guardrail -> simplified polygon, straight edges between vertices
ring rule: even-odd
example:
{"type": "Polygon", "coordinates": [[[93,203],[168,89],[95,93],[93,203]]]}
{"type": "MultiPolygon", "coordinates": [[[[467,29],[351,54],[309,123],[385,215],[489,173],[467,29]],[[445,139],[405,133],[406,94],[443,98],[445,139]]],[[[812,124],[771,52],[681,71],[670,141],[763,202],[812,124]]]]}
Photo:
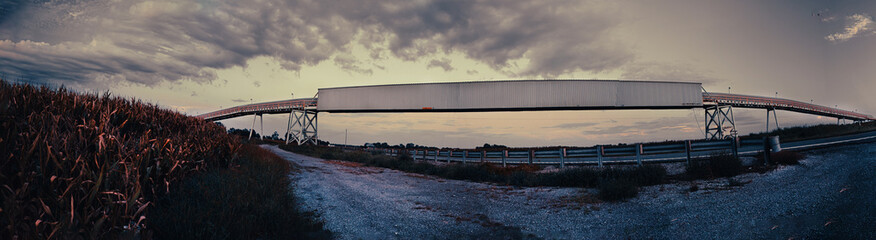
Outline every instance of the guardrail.
{"type": "Polygon", "coordinates": [[[562,168],[568,165],[593,165],[602,166],[608,164],[635,164],[673,162],[689,162],[692,157],[700,156],[717,152],[721,152],[738,155],[740,147],[763,146],[765,140],[742,140],[735,138],[733,139],[706,141],[691,141],[649,144],[619,145],[605,146],[599,145],[591,147],[566,147],[531,149],[493,149],[489,150],[471,149],[372,149],[391,156],[397,156],[402,153],[406,153],[416,160],[423,160],[441,162],[482,163],[488,162],[505,166],[516,164],[558,165],[562,168]]]}

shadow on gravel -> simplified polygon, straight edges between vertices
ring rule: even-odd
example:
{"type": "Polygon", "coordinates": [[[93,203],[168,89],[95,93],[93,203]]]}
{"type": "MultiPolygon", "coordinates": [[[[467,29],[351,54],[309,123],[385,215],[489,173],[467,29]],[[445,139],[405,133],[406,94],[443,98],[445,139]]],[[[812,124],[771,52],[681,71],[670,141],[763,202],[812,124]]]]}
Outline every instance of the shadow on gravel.
{"type": "Polygon", "coordinates": [[[482,231],[473,233],[462,238],[470,239],[543,239],[531,234],[524,234],[519,227],[507,226],[501,223],[492,221],[488,216],[481,214],[476,214],[473,218],[456,217],[457,221],[469,221],[480,225],[484,227],[482,231]]]}

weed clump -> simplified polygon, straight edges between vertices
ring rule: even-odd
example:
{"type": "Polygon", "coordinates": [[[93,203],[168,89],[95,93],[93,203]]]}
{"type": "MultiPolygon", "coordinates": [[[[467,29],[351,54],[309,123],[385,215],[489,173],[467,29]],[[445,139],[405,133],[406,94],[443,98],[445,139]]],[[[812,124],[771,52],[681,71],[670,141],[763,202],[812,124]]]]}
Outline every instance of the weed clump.
{"type": "Polygon", "coordinates": [[[738,175],[742,170],[742,166],[741,162],[739,158],[730,154],[717,154],[709,158],[711,168],[713,173],[715,177],[732,177],[738,175]]]}
{"type": "Polygon", "coordinates": [[[700,189],[698,184],[694,183],[691,183],[688,189],[689,192],[695,192],[699,190],[700,189]]]}
{"type": "Polygon", "coordinates": [[[598,194],[599,198],[605,201],[618,201],[630,198],[636,197],[638,194],[638,186],[632,181],[625,179],[612,179],[601,182],[598,187],[599,192],[598,194]]]}
{"type": "Polygon", "coordinates": [[[784,165],[798,165],[804,157],[804,155],[797,152],[791,151],[785,151],[775,152],[770,155],[771,159],[775,164],[784,165]]]}
{"type": "Polygon", "coordinates": [[[718,154],[714,154],[706,158],[700,159],[692,159],[686,170],[686,174],[689,179],[709,179],[719,177],[732,177],[742,173],[742,164],[739,158],[727,153],[720,153],[718,154]]]}
{"type": "Polygon", "coordinates": [[[707,159],[691,159],[691,161],[686,167],[685,173],[686,177],[690,180],[701,179],[708,179],[713,177],[713,175],[710,161],[707,159]]]}

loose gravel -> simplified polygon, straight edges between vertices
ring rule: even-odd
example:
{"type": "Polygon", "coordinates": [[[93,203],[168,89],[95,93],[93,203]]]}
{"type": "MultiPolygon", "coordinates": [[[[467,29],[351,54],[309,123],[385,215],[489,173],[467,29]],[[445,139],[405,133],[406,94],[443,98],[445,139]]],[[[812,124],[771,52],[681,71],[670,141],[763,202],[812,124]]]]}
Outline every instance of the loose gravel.
{"type": "Polygon", "coordinates": [[[596,200],[594,189],[538,187],[522,188],[444,179],[380,168],[365,167],[354,163],[324,160],[287,152],[272,146],[263,146],[298,165],[300,172],[293,174],[296,195],[301,198],[305,209],[317,211],[326,222],[327,227],[341,239],[641,239],[766,239],[811,238],[876,239],[876,203],[876,143],[857,145],[810,151],[800,166],[785,166],[765,174],[750,173],[735,177],[733,183],[727,179],[686,182],[644,187],[637,198],[621,203],[603,203],[596,200]],[[697,191],[691,191],[691,185],[696,185],[697,191]]]}

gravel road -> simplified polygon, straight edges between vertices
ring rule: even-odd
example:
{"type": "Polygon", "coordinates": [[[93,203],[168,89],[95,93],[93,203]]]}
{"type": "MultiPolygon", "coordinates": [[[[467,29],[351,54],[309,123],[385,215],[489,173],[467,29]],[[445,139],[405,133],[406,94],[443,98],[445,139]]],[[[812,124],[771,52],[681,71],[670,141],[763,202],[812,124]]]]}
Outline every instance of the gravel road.
{"type": "Polygon", "coordinates": [[[444,179],[386,169],[360,166],[350,162],[328,161],[287,152],[272,146],[264,146],[299,166],[300,172],[293,175],[296,183],[295,192],[302,199],[305,208],[317,211],[326,222],[328,229],[336,233],[339,239],[624,239],[764,239],[813,238],[876,239],[876,203],[876,144],[870,143],[804,152],[808,155],[799,166],[783,167],[765,174],[747,174],[735,177],[743,186],[730,186],[726,179],[693,182],[701,189],[690,193],[690,183],[667,184],[643,188],[638,197],[622,203],[601,203],[595,199],[593,189],[536,187],[519,188],[444,179]]]}

